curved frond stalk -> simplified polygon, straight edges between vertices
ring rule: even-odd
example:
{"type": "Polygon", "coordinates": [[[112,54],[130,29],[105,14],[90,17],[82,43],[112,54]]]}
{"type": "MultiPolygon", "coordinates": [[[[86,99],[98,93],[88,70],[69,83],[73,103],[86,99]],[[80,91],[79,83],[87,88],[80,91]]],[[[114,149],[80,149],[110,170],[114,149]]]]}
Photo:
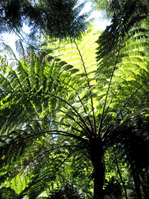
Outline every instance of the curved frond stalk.
{"type": "Polygon", "coordinates": [[[90,130],[81,116],[77,110],[68,102],[60,97],[56,96],[52,94],[49,94],[49,95],[62,101],[68,105],[74,110],[74,114],[80,118],[80,120],[85,127],[86,129],[90,131],[90,130]]]}
{"type": "MultiPolygon", "coordinates": [[[[90,102],[92,109],[93,118],[91,120],[88,116],[88,120],[92,130],[92,132],[96,133],[96,126],[94,109],[95,109],[93,102],[94,103],[92,90],[95,89],[91,87],[93,87],[93,81],[97,81],[92,79],[96,71],[95,49],[97,45],[95,42],[98,36],[97,34],[87,34],[85,38],[80,42],[74,41],[73,40],[71,44],[67,44],[63,46],[65,47],[60,47],[54,54],[58,55],[61,59],[66,60],[68,64],[73,65],[73,68],[77,70],[76,75],[73,75],[70,82],[68,86],[71,86],[76,80],[77,78],[80,82],[80,86],[82,87],[84,83],[84,87],[88,93],[89,94],[88,99],[90,98],[91,102],[90,102]],[[81,86],[81,82],[83,83],[81,86]]],[[[86,111],[88,109],[84,103],[84,100],[80,98],[81,99],[80,103],[81,103],[84,109],[86,115],[87,114],[88,115],[86,111]]],[[[76,92],[80,92],[78,86],[75,82],[75,90],[76,92]]],[[[66,68],[66,73],[74,69],[69,68],[71,69],[70,70],[66,68]]],[[[81,92],[79,96],[80,97],[81,96],[81,92]]]]}
{"type": "Polygon", "coordinates": [[[107,90],[105,99],[103,108],[102,113],[100,120],[99,126],[98,129],[98,134],[100,134],[100,130],[101,131],[104,118],[105,110],[107,102],[107,100],[110,88],[112,82],[112,78],[113,78],[117,63],[118,63],[119,56],[120,50],[120,45],[119,43],[119,47],[116,58],[113,68],[112,74],[111,74],[109,83],[108,88],[107,90]]]}
{"type": "Polygon", "coordinates": [[[93,118],[93,123],[94,125],[93,128],[91,124],[92,131],[94,132],[95,135],[96,133],[96,122],[94,112],[94,107],[92,95],[91,90],[91,88],[88,76],[86,68],[85,63],[83,59],[83,57],[78,46],[76,41],[74,39],[74,42],[78,51],[78,53],[79,53],[82,64],[86,78],[87,83],[90,95],[91,101],[92,110],[93,118]]]}
{"type": "MultiPolygon", "coordinates": [[[[134,110],[136,111],[136,116],[141,109],[143,113],[144,111],[143,106],[146,106],[141,97],[142,93],[147,89],[148,75],[148,71],[147,67],[148,63],[147,59],[148,55],[147,45],[148,41],[148,32],[147,27],[141,29],[140,26],[134,30],[132,30],[124,40],[124,45],[120,47],[119,58],[115,67],[115,71],[112,78],[111,83],[111,87],[108,94],[109,95],[109,102],[108,111],[106,114],[107,122],[111,112],[113,112],[113,116],[115,114],[118,120],[124,120],[127,114],[134,114],[134,110]],[[140,102],[142,105],[142,107],[139,106],[140,102]],[[138,110],[135,109],[138,105],[138,110]],[[137,99],[139,100],[137,105],[137,99]],[[112,99],[112,104],[110,101],[112,99]]],[[[108,132],[110,127],[111,128],[113,127],[110,123],[104,132],[108,132]]],[[[109,71],[111,66],[109,65],[109,71]]],[[[102,59],[101,62],[102,64],[102,59]]]]}
{"type": "MultiPolygon", "coordinates": [[[[68,132],[69,130],[70,129],[75,130],[76,131],[80,133],[80,134],[84,133],[78,128],[76,128],[71,125],[73,124],[62,123],[61,121],[57,121],[50,119],[52,120],[47,120],[47,123],[51,123],[49,124],[52,125],[54,124],[66,127],[68,127],[68,132]]],[[[33,119],[35,120],[28,120],[25,122],[36,122],[34,121],[38,122],[42,122],[45,120],[43,119],[35,119],[37,120],[33,119]]],[[[78,125],[79,127],[79,123],[76,122],[78,125]]],[[[84,127],[80,126],[82,130],[82,128],[84,127]]],[[[73,117],[72,119],[74,119],[73,117]]]]}
{"type": "Polygon", "coordinates": [[[88,127],[86,130],[86,124],[84,127],[84,125],[79,123],[79,121],[75,121],[77,120],[73,118],[73,115],[72,117],[73,112],[70,113],[72,114],[69,114],[61,110],[58,110],[61,112],[65,114],[68,120],[69,117],[73,122],[74,120],[74,123],[78,125],[83,131],[81,131],[81,134],[85,135],[86,137],[90,137],[91,135],[89,129],[88,131],[88,127]]]}
{"type": "MultiPolygon", "coordinates": [[[[67,86],[67,87],[73,89],[75,91],[76,97],[78,97],[79,100],[82,106],[83,106],[84,112],[87,116],[87,118],[91,128],[92,130],[92,125],[91,121],[87,112],[87,110],[84,104],[83,103],[83,102],[80,96],[79,91],[76,90],[78,89],[75,89],[71,84],[70,85],[68,81],[67,86]]],[[[66,83],[62,81],[61,81],[64,85],[64,87],[66,83]]],[[[91,95],[91,93],[89,94],[91,95]]],[[[70,81],[71,81],[71,80],[70,79],[70,81]]],[[[91,96],[91,97],[92,97],[93,96],[91,96]]]]}

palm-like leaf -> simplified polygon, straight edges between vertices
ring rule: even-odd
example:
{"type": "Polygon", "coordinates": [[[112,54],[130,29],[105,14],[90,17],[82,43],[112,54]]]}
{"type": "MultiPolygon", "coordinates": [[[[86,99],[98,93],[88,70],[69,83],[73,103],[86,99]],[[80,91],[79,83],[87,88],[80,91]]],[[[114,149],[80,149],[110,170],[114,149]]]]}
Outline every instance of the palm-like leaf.
{"type": "Polygon", "coordinates": [[[48,178],[52,181],[56,179],[54,174],[58,171],[59,175],[68,167],[72,164],[80,176],[82,167],[87,175],[91,174],[91,157],[96,151],[96,146],[93,150],[95,142],[91,141],[100,138],[102,143],[104,149],[115,143],[115,139],[120,132],[120,127],[137,116],[146,113],[146,108],[147,100],[142,98],[147,92],[148,65],[147,54],[148,52],[147,47],[148,37],[147,26],[143,24],[141,28],[139,27],[131,31],[125,39],[122,47],[120,42],[118,48],[112,52],[113,57],[106,56],[110,60],[105,60],[105,56],[96,63],[96,49],[98,46],[96,42],[98,35],[96,32],[86,34],[82,40],[64,44],[54,51],[53,55],[47,51],[43,51],[40,55],[35,55],[30,59],[25,62],[21,60],[18,63],[16,69],[11,68],[4,64],[1,67],[1,78],[0,82],[1,94],[0,120],[1,128],[1,154],[2,166],[1,171],[5,180],[8,175],[8,171],[13,170],[18,160],[23,162],[33,162],[32,172],[27,168],[28,175],[34,174],[34,178],[27,182],[23,194],[27,193],[33,195],[44,190],[48,178]],[[36,164],[40,162],[45,166],[42,172],[36,164]],[[6,164],[10,159],[14,163],[10,165],[6,164]],[[27,155],[32,149],[33,157],[27,155]],[[9,155],[15,145],[16,150],[9,155]],[[71,157],[76,154],[78,159],[71,157]],[[81,157],[84,160],[82,165],[81,157]],[[37,173],[41,175],[36,176],[37,173]],[[43,189],[41,186],[43,182],[43,189]],[[8,154],[6,153],[7,148],[8,154]]]}
{"type": "Polygon", "coordinates": [[[136,25],[141,24],[142,20],[146,20],[148,17],[148,10],[149,4],[147,0],[139,1],[131,0],[117,1],[118,0],[109,2],[113,8],[113,14],[111,22],[111,25],[108,26],[101,35],[98,40],[99,45],[98,52],[98,60],[106,56],[106,58],[109,54],[109,58],[111,56],[111,52],[119,48],[119,43],[122,43],[122,41],[131,29],[133,27],[136,25]],[[114,7],[112,5],[113,3],[114,7]]]}

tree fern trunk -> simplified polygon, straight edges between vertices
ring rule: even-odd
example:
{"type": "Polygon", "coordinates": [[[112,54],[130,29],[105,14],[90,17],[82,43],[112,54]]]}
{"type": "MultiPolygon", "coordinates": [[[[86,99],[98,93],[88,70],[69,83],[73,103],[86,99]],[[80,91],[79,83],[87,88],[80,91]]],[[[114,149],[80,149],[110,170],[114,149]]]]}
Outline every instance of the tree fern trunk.
{"type": "Polygon", "coordinates": [[[100,138],[95,138],[91,140],[91,158],[94,170],[93,172],[93,176],[92,176],[94,180],[94,199],[104,199],[104,193],[103,189],[105,174],[105,169],[103,159],[104,152],[103,154],[103,148],[102,143],[100,138]]]}

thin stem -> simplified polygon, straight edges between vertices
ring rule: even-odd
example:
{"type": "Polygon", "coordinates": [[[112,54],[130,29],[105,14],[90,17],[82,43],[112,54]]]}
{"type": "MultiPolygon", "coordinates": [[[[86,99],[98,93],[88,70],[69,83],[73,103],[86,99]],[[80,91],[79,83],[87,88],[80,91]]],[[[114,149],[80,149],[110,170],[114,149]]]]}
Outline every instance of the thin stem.
{"type": "MultiPolygon", "coordinates": [[[[88,126],[81,116],[75,108],[67,101],[60,97],[53,94],[46,92],[48,93],[40,92],[40,96],[42,94],[48,95],[60,100],[71,107],[74,111],[74,114],[79,117],[81,121],[84,125],[88,132],[90,132],[90,130],[88,126]]],[[[17,93],[21,93],[22,92],[31,94],[29,93],[37,93],[38,95],[38,92],[32,91],[27,91],[29,92],[25,91],[16,91],[18,92],[13,92],[14,94],[17,93]]]]}
{"type": "MultiPolygon", "coordinates": [[[[72,129],[81,133],[82,131],[74,127],[72,127],[71,125],[60,122],[56,121],[49,120],[47,119],[48,124],[50,122],[62,125],[70,128],[71,127],[72,129]]],[[[38,119],[36,120],[27,120],[27,122],[30,121],[42,121],[46,119],[38,119]]]]}
{"type": "MultiPolygon", "coordinates": [[[[71,88],[75,91],[78,96],[80,102],[83,107],[84,111],[87,116],[87,118],[91,127],[91,129],[93,129],[91,121],[87,113],[86,107],[84,105],[76,89],[72,86],[67,84],[67,86],[71,88]]],[[[64,85],[63,81],[62,82],[64,85]]]]}
{"type": "Polygon", "coordinates": [[[107,139],[111,139],[110,135],[111,137],[113,132],[114,133],[116,130],[127,122],[141,115],[146,114],[144,113],[141,114],[139,114],[131,117],[125,120],[125,121],[118,125],[113,129],[109,132],[104,133],[103,137],[102,135],[102,140],[105,141],[107,139]]]}
{"type": "Polygon", "coordinates": [[[126,187],[122,177],[121,172],[119,168],[119,167],[116,154],[115,151],[113,151],[114,153],[115,162],[119,176],[122,183],[125,194],[125,198],[128,199],[126,187]]]}
{"type": "Polygon", "coordinates": [[[135,93],[131,93],[133,94],[128,98],[123,106],[124,108],[126,105],[126,103],[127,105],[129,101],[140,89],[144,86],[142,85],[133,92],[135,93]]]}
{"type": "MultiPolygon", "coordinates": [[[[53,97],[58,99],[62,101],[68,105],[72,108],[78,117],[79,117],[82,123],[82,122],[88,131],[90,131],[89,127],[87,126],[86,122],[83,119],[79,113],[78,112],[69,102],[66,101],[67,101],[61,98],[61,97],[58,97],[59,96],[53,95],[53,94],[45,93],[46,94],[53,96],[53,97]]],[[[44,94],[44,93],[43,93],[44,94]]]]}
{"type": "MultiPolygon", "coordinates": [[[[54,129],[56,130],[43,131],[38,133],[32,134],[34,135],[29,135],[25,137],[22,138],[23,140],[38,136],[42,136],[44,134],[49,134],[54,135],[52,134],[59,135],[60,135],[74,138],[79,140],[85,143],[86,144],[87,144],[87,140],[81,137],[71,133],[65,132],[67,131],[58,130],[54,129]]],[[[17,141],[19,141],[18,139],[17,141]]]]}
{"type": "Polygon", "coordinates": [[[87,131],[81,124],[82,123],[80,123],[73,118],[72,115],[69,114],[62,110],[58,110],[61,112],[69,116],[72,120],[78,124],[78,126],[80,126],[83,130],[83,132],[81,131],[80,130],[81,134],[82,134],[88,137],[90,137],[90,133],[89,132],[91,131],[87,131]],[[82,133],[85,132],[87,133],[82,133]]]}
{"type": "Polygon", "coordinates": [[[74,42],[75,44],[81,59],[81,60],[84,70],[86,77],[89,90],[91,101],[92,110],[93,116],[93,123],[94,127],[93,125],[92,129],[95,135],[96,133],[96,121],[94,111],[93,96],[92,98],[91,88],[88,76],[87,71],[85,65],[85,63],[79,48],[76,41],[74,39],[74,42]]]}
{"type": "MultiPolygon", "coordinates": [[[[143,87],[143,85],[140,86],[140,87],[135,90],[129,98],[128,98],[123,106],[123,107],[127,106],[125,105],[128,104],[129,100],[143,87]]],[[[109,129],[111,125],[109,125],[109,126],[105,132],[103,136],[104,138],[108,132],[108,128],[109,129]]],[[[121,110],[122,111],[121,109],[118,114],[121,114],[121,110]]]]}
{"type": "Polygon", "coordinates": [[[122,116],[121,112],[122,114],[122,108],[125,108],[128,103],[132,98],[143,86],[142,84],[141,86],[136,89],[131,95],[132,96],[128,97],[126,101],[119,112],[118,115],[121,114],[122,116]]]}
{"type": "Polygon", "coordinates": [[[117,62],[118,62],[120,50],[120,45],[119,43],[118,53],[116,57],[115,63],[113,69],[112,74],[111,74],[109,83],[107,91],[105,100],[102,113],[100,121],[98,128],[98,133],[99,135],[102,128],[104,117],[105,110],[107,102],[107,100],[110,88],[112,81],[113,76],[115,71],[117,62]]]}
{"type": "MultiPolygon", "coordinates": [[[[123,108],[125,108],[125,107],[128,103],[131,98],[144,86],[142,85],[134,91],[131,96],[127,98],[126,102],[124,103],[123,108]]],[[[106,135],[107,134],[109,129],[112,125],[110,124],[106,130],[103,136],[103,138],[105,134],[106,135]]],[[[119,114],[123,113],[122,112],[122,108],[119,112],[117,117],[119,117],[119,114]]],[[[122,115],[121,114],[121,116],[122,116],[122,115]]]]}

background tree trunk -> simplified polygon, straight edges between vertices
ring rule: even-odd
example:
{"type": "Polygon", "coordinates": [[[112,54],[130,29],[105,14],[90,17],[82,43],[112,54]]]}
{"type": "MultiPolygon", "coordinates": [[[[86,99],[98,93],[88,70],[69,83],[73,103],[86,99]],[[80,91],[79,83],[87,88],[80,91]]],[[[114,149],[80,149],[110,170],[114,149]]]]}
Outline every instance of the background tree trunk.
{"type": "Polygon", "coordinates": [[[128,199],[126,185],[125,187],[125,182],[123,180],[120,169],[119,168],[118,162],[117,159],[116,153],[113,151],[115,159],[115,162],[117,169],[121,182],[122,183],[125,194],[125,198],[128,199]]]}

